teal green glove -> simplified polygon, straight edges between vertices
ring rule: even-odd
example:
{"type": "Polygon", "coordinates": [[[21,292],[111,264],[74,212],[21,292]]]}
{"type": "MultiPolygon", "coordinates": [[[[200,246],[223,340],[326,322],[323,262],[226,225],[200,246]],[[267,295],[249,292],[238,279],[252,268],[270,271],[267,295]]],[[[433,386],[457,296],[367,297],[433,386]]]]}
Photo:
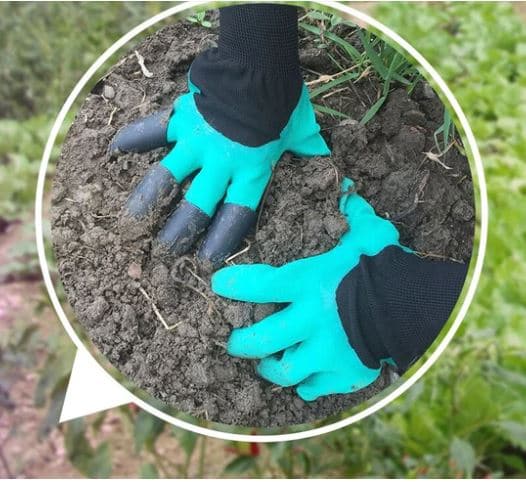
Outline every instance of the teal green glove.
{"type": "Polygon", "coordinates": [[[230,139],[212,127],[201,114],[196,105],[195,95],[200,95],[200,89],[189,81],[189,93],[180,96],[174,103],[173,111],[166,127],[166,113],[160,112],[127,126],[118,133],[110,148],[112,152],[141,152],[162,145],[175,145],[166,157],[158,164],[151,168],[131,194],[126,205],[126,212],[134,218],[140,218],[148,214],[161,198],[169,193],[175,183],[180,185],[188,176],[199,170],[180,205],[168,219],[158,236],[158,241],[179,256],[186,252],[210,224],[219,204],[223,202],[212,223],[198,253],[198,257],[216,266],[235,250],[255,222],[257,208],[277,162],[286,150],[300,156],[329,155],[330,151],[320,134],[306,86],[303,85],[298,102],[285,126],[277,139],[257,147],[246,146],[230,139]]]}
{"type": "Polygon", "coordinates": [[[262,377],[274,383],[284,386],[297,385],[297,394],[307,402],[328,394],[353,392],[371,384],[379,375],[381,369],[370,369],[363,364],[350,344],[338,314],[336,299],[337,288],[344,276],[358,264],[360,255],[374,256],[389,245],[398,245],[399,234],[395,227],[388,221],[377,216],[369,203],[352,191],[353,185],[351,180],[345,179],[342,184],[341,211],[346,217],[351,229],[342,236],[337,246],[324,254],[291,262],[279,268],[263,264],[228,267],[216,272],[212,279],[212,288],[218,295],[242,301],[261,303],[273,302],[290,303],[286,308],[249,327],[233,330],[228,343],[228,354],[248,358],[262,358],[257,370],[262,377]],[[282,357],[273,356],[284,349],[282,357]]]}
{"type": "Polygon", "coordinates": [[[211,127],[202,116],[195,105],[194,94],[200,90],[189,81],[189,93],[178,98],[174,103],[174,112],[168,124],[167,136],[168,142],[177,142],[176,146],[161,162],[172,174],[179,184],[190,174],[200,168],[184,198],[209,215],[213,215],[218,204],[226,193],[224,203],[231,203],[256,210],[272,173],[272,169],[285,151],[290,151],[300,156],[329,155],[330,151],[319,133],[319,129],[308,93],[307,88],[303,86],[301,95],[289,121],[281,133],[280,138],[258,147],[251,147],[232,141],[211,127]]]}

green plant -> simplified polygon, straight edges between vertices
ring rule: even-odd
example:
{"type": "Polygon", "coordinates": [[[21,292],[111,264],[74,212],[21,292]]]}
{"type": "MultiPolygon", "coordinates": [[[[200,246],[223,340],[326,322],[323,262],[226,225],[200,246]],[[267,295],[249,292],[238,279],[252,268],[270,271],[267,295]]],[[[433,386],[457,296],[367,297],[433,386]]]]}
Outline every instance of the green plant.
{"type": "MultiPolygon", "coordinates": [[[[332,91],[341,85],[350,82],[358,82],[368,76],[373,75],[379,83],[378,98],[369,107],[360,122],[364,125],[373,118],[385,102],[393,86],[404,85],[410,93],[422,77],[416,67],[406,57],[396,50],[393,46],[366,30],[362,30],[355,25],[336,16],[315,11],[311,11],[305,15],[299,23],[300,28],[308,35],[313,36],[315,44],[320,48],[327,50],[328,55],[338,72],[330,75],[325,74],[320,79],[324,82],[311,90],[311,100],[316,99],[321,95],[332,91]]],[[[348,117],[342,113],[323,105],[316,104],[316,110],[321,113],[341,117],[348,117]]]]}
{"type": "Polygon", "coordinates": [[[24,119],[33,115],[40,115],[49,111],[57,111],[86,68],[120,36],[145,19],[165,8],[162,2],[135,3],[131,2],[117,3],[106,2],[84,3],[81,8],[74,3],[42,3],[28,2],[24,3],[8,2],[0,4],[0,43],[2,50],[0,61],[0,118],[24,119]]]}
{"type": "Polygon", "coordinates": [[[443,123],[439,127],[434,133],[435,145],[439,153],[443,153],[449,148],[449,144],[450,140],[454,140],[455,132],[455,126],[452,118],[448,110],[444,109],[443,119],[443,123]],[[440,144],[439,138],[440,134],[442,137],[442,141],[440,144]]]}
{"type": "Polygon", "coordinates": [[[369,108],[360,121],[361,124],[365,124],[373,118],[380,109],[387,99],[391,88],[395,84],[406,86],[408,93],[412,91],[421,78],[417,68],[408,61],[407,58],[400,53],[392,46],[372,34],[368,31],[359,31],[358,34],[364,49],[368,61],[381,81],[381,94],[377,101],[369,108]]]}
{"type": "Polygon", "coordinates": [[[203,11],[187,17],[187,20],[192,23],[196,23],[206,28],[211,28],[212,26],[212,22],[206,19],[207,15],[207,11],[203,11]]]}

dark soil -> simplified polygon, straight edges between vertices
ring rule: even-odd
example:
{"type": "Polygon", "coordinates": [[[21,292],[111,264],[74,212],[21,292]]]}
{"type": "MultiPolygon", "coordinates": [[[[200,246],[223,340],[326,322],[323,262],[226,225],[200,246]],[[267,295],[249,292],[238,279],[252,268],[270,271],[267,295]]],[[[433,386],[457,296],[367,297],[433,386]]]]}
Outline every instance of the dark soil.
{"type": "MultiPolygon", "coordinates": [[[[175,260],[152,249],[152,241],[163,220],[148,232],[124,229],[118,217],[127,196],[151,164],[161,159],[165,150],[110,159],[105,152],[117,129],[134,119],[170,105],[174,98],[185,92],[187,69],[197,53],[214,43],[214,31],[185,23],[161,29],[137,47],[153,77],[147,78],[142,73],[133,49],[98,83],[81,108],[67,136],[56,171],[53,190],[52,233],[60,273],[69,300],[88,336],[116,367],[153,396],[189,414],[228,424],[268,427],[302,423],[319,419],[356,405],[385,387],[391,377],[385,372],[375,385],[355,394],[330,396],[311,403],[302,402],[293,389],[282,389],[257,378],[253,362],[227,356],[224,346],[232,328],[254,323],[278,308],[274,305],[253,305],[220,299],[209,290],[209,277],[195,262],[192,254],[175,260]],[[167,332],[143,293],[147,293],[167,323],[177,327],[167,332]]],[[[326,251],[335,245],[347,226],[337,209],[339,182],[343,174],[356,180],[359,192],[373,204],[379,214],[393,220],[400,230],[402,242],[422,254],[468,262],[471,253],[474,224],[473,193],[468,161],[453,147],[440,160],[446,167],[426,157],[425,152],[435,150],[433,134],[442,120],[443,106],[429,86],[421,83],[409,97],[404,89],[394,90],[378,115],[364,127],[353,121],[325,116],[318,118],[334,155],[330,158],[297,159],[287,155],[279,163],[265,201],[256,232],[246,242],[249,250],[232,261],[279,264],[326,251]]],[[[358,120],[377,98],[378,84],[371,76],[320,102],[358,120]]],[[[327,56],[304,38],[301,43],[306,82],[333,71],[327,56]]],[[[164,218],[181,196],[174,193],[160,217],[164,218]]]]}

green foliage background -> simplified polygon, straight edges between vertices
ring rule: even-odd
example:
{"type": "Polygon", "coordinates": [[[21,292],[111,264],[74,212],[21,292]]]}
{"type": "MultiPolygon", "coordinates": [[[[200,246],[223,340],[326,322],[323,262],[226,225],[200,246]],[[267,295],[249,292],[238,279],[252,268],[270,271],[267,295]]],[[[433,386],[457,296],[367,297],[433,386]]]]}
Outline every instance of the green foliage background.
{"type": "MultiPolygon", "coordinates": [[[[262,475],[375,476],[526,476],[526,289],[526,128],[526,26],[512,5],[504,3],[464,3],[444,4],[386,3],[373,7],[372,14],[408,40],[432,63],[450,86],[467,115],[481,149],[487,180],[490,203],[489,243],[482,279],[475,299],[462,328],[446,352],[421,382],[382,412],[344,430],[323,437],[300,442],[259,447],[231,444],[237,456],[225,469],[228,474],[262,475]]],[[[55,114],[85,69],[121,35],[142,20],[166,7],[158,3],[22,3],[0,3],[0,218],[30,221],[39,158],[55,114]]],[[[173,431],[148,415],[125,408],[120,411],[134,434],[136,452],[146,454],[141,476],[187,475],[189,459],[199,446],[201,464],[206,458],[205,440],[182,431],[173,431]],[[156,451],[156,439],[164,430],[177,439],[188,463],[168,468],[156,451]]],[[[72,462],[86,475],[103,476],[111,474],[111,447],[104,443],[91,447],[84,422],[78,421],[64,429],[66,448],[72,462]]],[[[66,364],[57,370],[57,359],[67,359],[58,343],[49,346],[50,360],[41,370],[51,398],[46,401],[40,386],[37,402],[50,405],[47,431],[61,401],[55,387],[63,388],[66,364]]],[[[23,254],[29,264],[35,252],[23,254]]]]}

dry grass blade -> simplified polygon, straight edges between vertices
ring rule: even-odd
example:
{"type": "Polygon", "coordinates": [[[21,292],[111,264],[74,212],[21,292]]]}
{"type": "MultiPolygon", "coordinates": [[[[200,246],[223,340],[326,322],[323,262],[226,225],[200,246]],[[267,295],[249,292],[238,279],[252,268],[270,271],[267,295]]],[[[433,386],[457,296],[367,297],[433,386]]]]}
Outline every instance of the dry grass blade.
{"type": "Polygon", "coordinates": [[[161,323],[162,323],[166,330],[171,330],[177,327],[181,322],[179,322],[173,325],[169,325],[161,314],[159,310],[155,304],[152,299],[145,290],[141,287],[138,288],[141,293],[151,305],[154,312],[161,323]]]}
{"type": "Polygon", "coordinates": [[[149,78],[153,77],[153,73],[149,71],[145,64],[145,61],[143,56],[136,50],[134,52],[142,72],[145,77],[149,78]]]}
{"type": "Polygon", "coordinates": [[[318,77],[318,78],[313,80],[306,83],[307,86],[310,86],[315,85],[319,83],[326,83],[331,81],[352,70],[356,69],[357,66],[354,65],[346,69],[331,75],[327,74],[323,74],[318,77]]]}
{"type": "Polygon", "coordinates": [[[241,250],[236,253],[235,253],[229,257],[225,260],[225,263],[229,263],[234,259],[243,254],[249,250],[251,246],[251,244],[247,239],[247,246],[241,250]]]}
{"type": "Polygon", "coordinates": [[[432,152],[433,151],[429,151],[424,153],[428,159],[432,161],[437,163],[447,170],[451,170],[453,168],[449,166],[448,166],[443,162],[440,159],[441,155],[445,154],[445,152],[439,155],[432,152]]]}

